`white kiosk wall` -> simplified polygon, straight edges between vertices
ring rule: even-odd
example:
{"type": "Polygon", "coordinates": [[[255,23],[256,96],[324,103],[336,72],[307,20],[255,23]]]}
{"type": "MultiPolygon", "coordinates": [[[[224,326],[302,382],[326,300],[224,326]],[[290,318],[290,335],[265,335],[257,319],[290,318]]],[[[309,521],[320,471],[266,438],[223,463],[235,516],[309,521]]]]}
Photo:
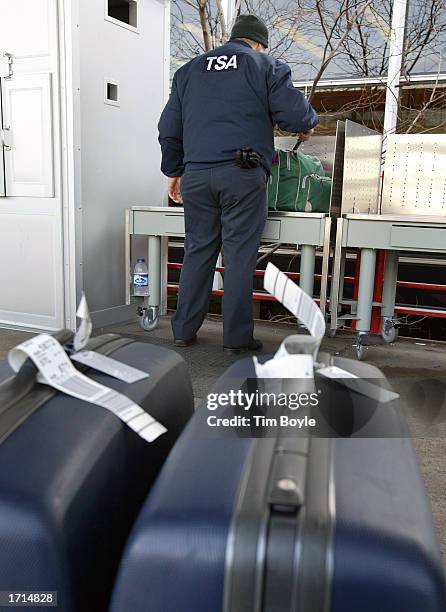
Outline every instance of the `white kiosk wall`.
{"type": "Polygon", "coordinates": [[[162,204],[165,183],[160,172],[160,152],[157,136],[157,123],[165,102],[167,71],[165,36],[169,12],[165,4],[156,0],[139,0],[131,4],[117,0],[80,0],[80,67],[82,211],[83,285],[96,325],[127,319],[134,314],[134,309],[125,305],[124,234],[124,210],[130,205],[146,204],[149,200],[155,205],[162,204]],[[109,15],[119,15],[123,22],[109,15]]]}
{"type": "Polygon", "coordinates": [[[168,91],[168,55],[169,15],[168,4],[156,0],[0,0],[0,57],[6,52],[13,55],[12,78],[8,78],[10,69],[5,59],[0,61],[0,83],[2,98],[0,117],[0,168],[5,170],[0,177],[0,326],[50,330],[75,325],[75,310],[81,291],[85,290],[96,324],[106,324],[128,319],[133,313],[125,303],[124,238],[124,211],[130,205],[148,203],[161,204],[166,188],[159,169],[160,157],[156,126],[168,91]]]}

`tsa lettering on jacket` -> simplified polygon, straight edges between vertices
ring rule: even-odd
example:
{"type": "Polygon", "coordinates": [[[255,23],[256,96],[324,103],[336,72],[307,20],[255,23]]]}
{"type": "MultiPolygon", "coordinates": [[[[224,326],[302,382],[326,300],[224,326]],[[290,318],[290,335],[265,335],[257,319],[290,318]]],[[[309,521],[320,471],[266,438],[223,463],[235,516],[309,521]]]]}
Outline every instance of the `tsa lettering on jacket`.
{"type": "Polygon", "coordinates": [[[230,70],[234,70],[238,69],[237,60],[237,55],[233,55],[229,57],[225,55],[220,56],[214,56],[206,58],[206,71],[215,71],[230,70]]]}

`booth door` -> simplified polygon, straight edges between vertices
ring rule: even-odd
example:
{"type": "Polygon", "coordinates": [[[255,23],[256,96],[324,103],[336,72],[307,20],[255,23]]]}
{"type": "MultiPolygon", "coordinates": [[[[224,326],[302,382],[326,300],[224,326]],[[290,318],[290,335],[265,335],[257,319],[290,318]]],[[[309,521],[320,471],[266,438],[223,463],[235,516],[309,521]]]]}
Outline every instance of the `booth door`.
{"type": "Polygon", "coordinates": [[[3,118],[1,100],[1,90],[2,80],[0,76],[0,137],[1,135],[0,142],[0,197],[6,196],[5,183],[4,157],[4,137],[3,122],[3,118]]]}
{"type": "Polygon", "coordinates": [[[54,329],[64,326],[63,260],[60,152],[58,85],[57,21],[57,0],[0,0],[0,85],[1,89],[0,210],[0,325],[22,326],[31,329],[54,329]]]}

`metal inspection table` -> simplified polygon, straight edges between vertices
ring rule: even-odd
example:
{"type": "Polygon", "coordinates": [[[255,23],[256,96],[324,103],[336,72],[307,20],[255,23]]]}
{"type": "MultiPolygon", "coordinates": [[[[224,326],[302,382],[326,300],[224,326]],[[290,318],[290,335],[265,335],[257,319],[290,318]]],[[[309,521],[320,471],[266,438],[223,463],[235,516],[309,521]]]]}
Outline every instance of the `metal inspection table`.
{"type": "MultiPolygon", "coordinates": [[[[166,273],[167,255],[166,245],[167,237],[185,237],[184,218],[183,207],[162,207],[136,206],[126,210],[125,237],[125,269],[127,275],[131,265],[131,237],[137,235],[148,236],[148,249],[147,253],[150,294],[139,311],[141,326],[145,329],[150,330],[156,327],[160,314],[164,314],[166,307],[167,281],[166,273]]],[[[270,212],[262,237],[262,242],[293,244],[301,249],[300,287],[311,296],[313,295],[316,248],[323,248],[321,291],[320,300],[321,309],[325,310],[329,257],[331,220],[328,214],[320,213],[291,212],[270,212]]],[[[131,295],[130,278],[126,279],[126,303],[130,305],[131,295]]]]}
{"type": "Polygon", "coordinates": [[[381,335],[386,342],[392,342],[396,338],[395,302],[398,268],[398,251],[446,254],[446,136],[434,134],[391,134],[383,144],[382,137],[371,132],[361,134],[356,128],[347,122],[341,212],[337,220],[330,300],[330,333],[334,335],[341,321],[355,320],[357,339],[357,355],[359,359],[365,358],[363,339],[370,331],[373,306],[381,308],[381,335]],[[347,248],[358,249],[360,253],[358,295],[356,300],[344,300],[343,296],[345,261],[347,248]],[[381,302],[373,303],[377,249],[385,251],[386,255],[381,302]],[[341,314],[342,305],[350,306],[350,314],[341,314]],[[385,163],[383,172],[382,161],[383,148],[385,151],[385,163]],[[385,178],[381,187],[381,175],[385,178]]]}
{"type": "Polygon", "coordinates": [[[392,342],[396,336],[394,324],[395,302],[398,266],[398,251],[407,251],[433,253],[446,253],[446,217],[414,215],[373,215],[347,214],[338,220],[337,231],[338,240],[333,273],[333,286],[338,288],[338,293],[334,292],[330,329],[335,331],[340,319],[355,319],[358,344],[358,357],[363,358],[362,337],[370,332],[372,309],[374,305],[381,307],[382,327],[382,336],[385,341],[392,342]],[[343,271],[345,263],[345,248],[360,248],[360,265],[358,295],[355,308],[353,308],[352,315],[338,316],[339,305],[346,302],[342,298],[343,278],[343,271]],[[380,304],[373,304],[373,296],[375,275],[376,253],[377,249],[386,251],[386,260],[384,276],[382,300],[380,304]]]}

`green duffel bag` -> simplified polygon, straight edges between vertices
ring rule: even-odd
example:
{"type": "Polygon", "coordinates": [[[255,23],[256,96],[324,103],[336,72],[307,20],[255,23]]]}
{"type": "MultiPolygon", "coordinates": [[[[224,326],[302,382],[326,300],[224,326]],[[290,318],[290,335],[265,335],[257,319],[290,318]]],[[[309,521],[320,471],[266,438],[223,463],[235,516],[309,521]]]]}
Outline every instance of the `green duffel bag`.
{"type": "Polygon", "coordinates": [[[328,213],[329,211],[332,185],[332,180],[330,177],[315,175],[310,175],[303,178],[301,192],[307,196],[299,198],[299,204],[306,199],[304,206],[303,211],[308,212],[328,213]]]}
{"type": "Polygon", "coordinates": [[[331,179],[325,176],[322,164],[318,158],[304,154],[298,151],[284,151],[278,150],[276,154],[276,163],[273,163],[270,179],[268,185],[268,208],[272,210],[285,211],[328,212],[331,192],[331,179]]]}

